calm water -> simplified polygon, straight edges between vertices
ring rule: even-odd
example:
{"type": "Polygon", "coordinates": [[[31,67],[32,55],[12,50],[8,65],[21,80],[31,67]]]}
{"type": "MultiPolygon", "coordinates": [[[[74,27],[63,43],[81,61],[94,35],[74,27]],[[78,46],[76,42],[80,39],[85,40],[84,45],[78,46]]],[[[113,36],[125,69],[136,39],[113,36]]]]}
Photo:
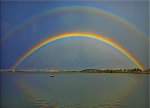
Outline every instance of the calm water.
{"type": "Polygon", "coordinates": [[[94,73],[63,73],[54,73],[55,77],[50,77],[50,73],[1,73],[1,107],[4,108],[149,108],[148,102],[149,94],[149,85],[148,83],[149,75],[139,74],[108,74],[102,73],[104,74],[94,73]]]}

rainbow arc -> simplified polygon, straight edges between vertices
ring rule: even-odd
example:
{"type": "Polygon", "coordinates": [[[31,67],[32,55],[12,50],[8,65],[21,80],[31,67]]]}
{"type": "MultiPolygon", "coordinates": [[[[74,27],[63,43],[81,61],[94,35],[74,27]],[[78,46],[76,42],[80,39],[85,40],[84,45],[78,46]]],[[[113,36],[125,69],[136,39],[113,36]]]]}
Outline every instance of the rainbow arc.
{"type": "Polygon", "coordinates": [[[111,40],[107,38],[105,38],[105,36],[98,34],[91,33],[79,32],[65,32],[67,33],[62,33],[51,37],[34,46],[34,47],[30,49],[19,58],[13,66],[13,69],[15,69],[26,59],[36,51],[41,48],[49,44],[50,43],[63,39],[67,38],[78,37],[82,37],[89,38],[100,41],[101,42],[105,43],[111,46],[116,49],[124,55],[130,60],[139,68],[142,70],[144,70],[144,66],[128,51],[120,45],[112,40],[111,40]]]}
{"type": "Polygon", "coordinates": [[[129,22],[125,19],[119,16],[114,14],[114,13],[109,12],[102,9],[94,8],[96,7],[82,6],[64,6],[62,7],[55,8],[53,9],[49,9],[46,11],[45,11],[33,16],[25,21],[21,23],[17,26],[13,28],[13,29],[6,33],[4,37],[2,38],[2,42],[10,37],[15,33],[19,31],[28,25],[37,20],[43,17],[45,17],[49,15],[60,14],[58,13],[73,12],[88,12],[97,14],[106,16],[126,26],[130,29],[136,33],[140,36],[142,36],[144,40],[146,40],[147,43],[149,40],[146,35],[131,23],[129,22]]]}

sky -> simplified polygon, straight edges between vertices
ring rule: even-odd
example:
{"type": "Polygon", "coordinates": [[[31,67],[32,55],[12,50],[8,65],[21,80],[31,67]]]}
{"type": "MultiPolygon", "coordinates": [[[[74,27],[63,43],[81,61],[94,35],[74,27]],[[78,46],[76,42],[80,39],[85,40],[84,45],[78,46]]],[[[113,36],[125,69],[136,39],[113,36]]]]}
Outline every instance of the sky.
{"type": "MultiPolygon", "coordinates": [[[[78,1],[75,2],[55,1],[44,2],[40,1],[9,1],[3,0],[1,3],[1,68],[3,69],[12,68],[12,67],[23,54],[24,54],[39,43],[48,38],[60,33],[80,31],[89,33],[102,34],[107,38],[111,39],[122,46],[127,50],[142,64],[147,68],[149,67],[149,44],[148,40],[149,36],[149,1],[108,1],[88,1],[84,2],[78,1]],[[127,25],[121,23],[113,18],[103,14],[97,14],[93,12],[85,11],[76,11],[70,10],[64,11],[50,12],[46,15],[41,14],[43,13],[63,7],[67,7],[69,6],[92,7],[112,14],[127,21],[141,32],[145,35],[144,36],[137,33],[127,25]],[[34,17],[42,15],[40,17],[34,17]],[[25,26],[19,26],[25,24],[25,26]],[[24,22],[28,22],[27,24],[24,22]]],[[[74,69],[97,68],[125,68],[136,67],[134,63],[110,45],[94,40],[87,38],[66,38],[49,44],[39,49],[26,58],[22,63],[18,65],[18,69],[44,68],[53,69],[74,69]]]]}

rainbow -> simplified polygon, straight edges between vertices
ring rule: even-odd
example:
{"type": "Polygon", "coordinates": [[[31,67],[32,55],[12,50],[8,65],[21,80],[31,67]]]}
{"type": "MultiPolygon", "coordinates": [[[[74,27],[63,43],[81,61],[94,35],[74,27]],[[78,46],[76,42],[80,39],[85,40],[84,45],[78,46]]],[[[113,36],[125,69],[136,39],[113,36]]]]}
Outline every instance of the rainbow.
{"type": "Polygon", "coordinates": [[[107,38],[106,38],[102,35],[100,35],[92,33],[76,32],[68,32],[66,33],[62,33],[51,37],[43,41],[36,45],[20,57],[13,66],[12,68],[14,69],[16,68],[26,59],[32,54],[39,49],[45,46],[50,43],[55,42],[55,41],[67,38],[78,37],[82,37],[94,39],[105,43],[113,47],[119,51],[132,61],[136,66],[142,70],[144,70],[144,66],[141,64],[139,64],[141,63],[125,49],[121,46],[113,41],[107,38]]]}
{"type": "Polygon", "coordinates": [[[5,34],[3,38],[2,36],[2,42],[7,39],[15,33],[20,30],[24,27],[28,25],[34,21],[35,21],[45,16],[50,15],[67,12],[79,11],[80,12],[91,12],[97,14],[103,15],[111,18],[122,24],[126,26],[135,32],[140,36],[142,36],[148,43],[148,39],[146,35],[141,31],[125,19],[110,12],[100,9],[94,7],[82,6],[66,6],[64,7],[60,7],[52,9],[50,9],[47,11],[45,11],[37,15],[33,16],[29,19],[28,19],[22,23],[17,26],[16,27],[5,34]]]}

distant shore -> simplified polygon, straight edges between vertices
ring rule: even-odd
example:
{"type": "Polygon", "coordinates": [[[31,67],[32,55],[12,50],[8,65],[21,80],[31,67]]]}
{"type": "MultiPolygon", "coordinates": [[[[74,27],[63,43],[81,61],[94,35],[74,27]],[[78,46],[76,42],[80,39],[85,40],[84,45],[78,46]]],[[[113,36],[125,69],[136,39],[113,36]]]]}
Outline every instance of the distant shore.
{"type": "Polygon", "coordinates": [[[49,72],[53,73],[60,72],[64,72],[67,73],[65,72],[69,73],[67,72],[75,73],[73,72],[84,73],[126,73],[141,74],[150,74],[150,69],[147,69],[143,71],[138,68],[133,68],[135,69],[91,69],[77,70],[56,70],[48,69],[50,70],[46,69],[0,69],[0,72],[49,72]]]}

